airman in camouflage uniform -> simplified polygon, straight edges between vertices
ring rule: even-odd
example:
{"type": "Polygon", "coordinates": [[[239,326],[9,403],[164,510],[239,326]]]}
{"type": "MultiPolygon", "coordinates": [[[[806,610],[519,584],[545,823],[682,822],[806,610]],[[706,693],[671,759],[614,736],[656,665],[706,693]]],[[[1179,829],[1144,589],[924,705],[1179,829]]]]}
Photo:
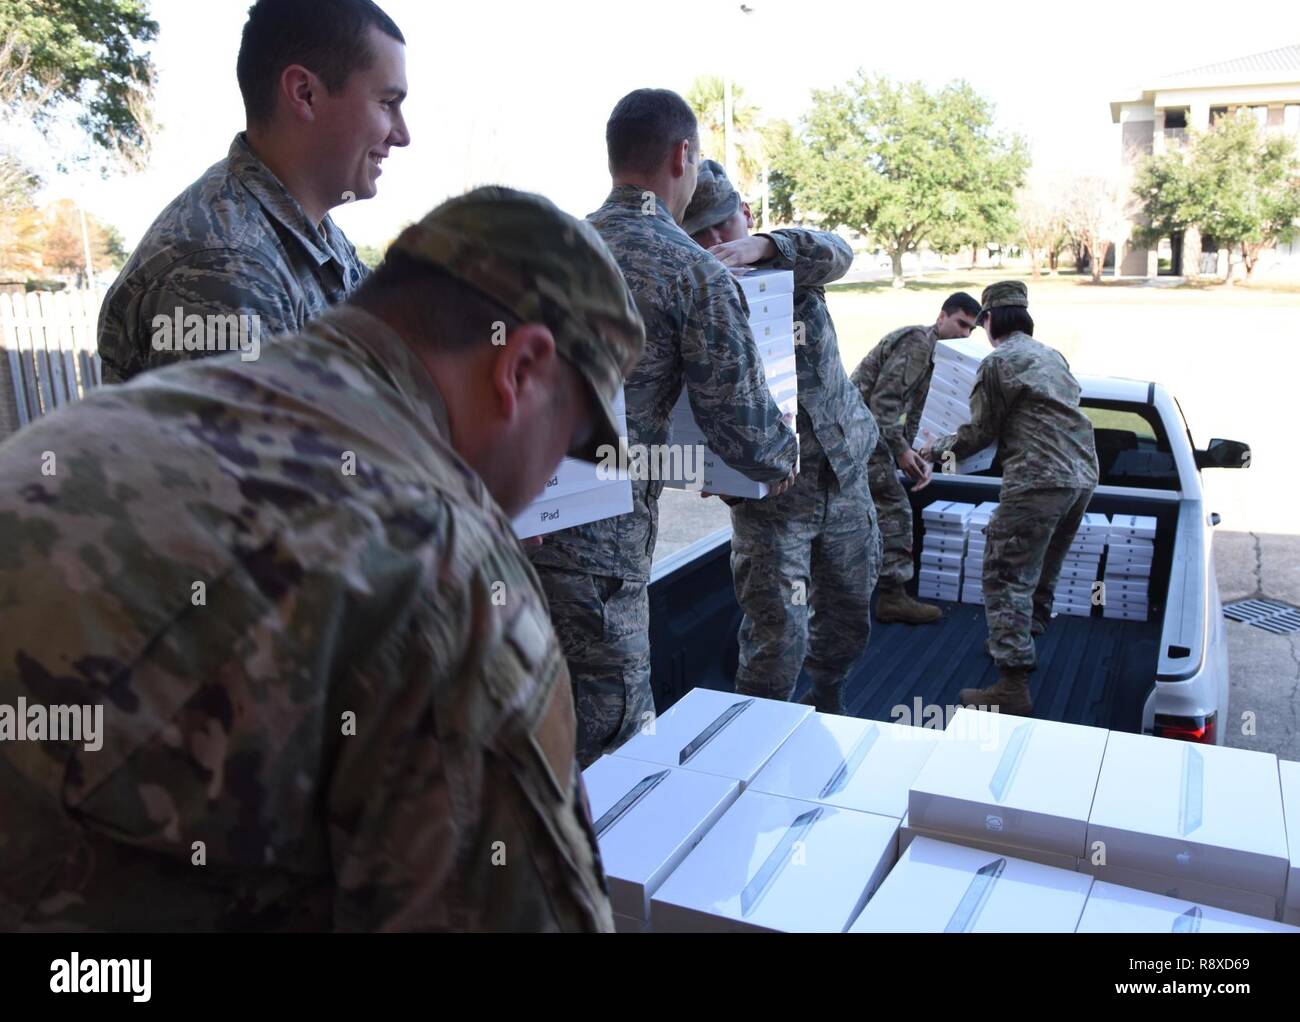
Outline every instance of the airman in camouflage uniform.
{"type": "Polygon", "coordinates": [[[1092,423],[1080,408],[1080,389],[1062,354],[1032,338],[1027,289],[1022,281],[1003,281],[984,289],[980,314],[995,348],[980,365],[971,399],[971,421],[922,452],[937,462],[949,450],[961,459],[996,441],[1003,466],[1000,502],[986,530],[983,589],[989,634],[988,650],[1000,669],[998,684],[986,689],[965,689],[959,694],[964,705],[998,705],[1006,712],[1028,715],[1032,710],[1028,677],[1037,664],[1033,637],[1047,628],[1058,574],[1099,478],[1092,423]]]}
{"type": "Polygon", "coordinates": [[[236,67],[248,128],[236,136],[226,156],[174,199],[149,227],[107,295],[99,316],[98,343],[105,382],[123,382],[148,369],[237,349],[254,361],[271,336],[297,330],[357,288],[368,272],[352,245],[327,213],[336,205],[372,197],[389,147],[407,145],[410,139],[400,108],[406,92],[404,37],[389,17],[369,0],[256,0],[244,25],[236,67]],[[309,98],[291,94],[294,77],[305,75],[309,98]]]}
{"type": "Polygon", "coordinates": [[[173,343],[155,346],[155,317],[169,328],[179,307],[183,316],[248,316],[257,329],[259,342],[279,333],[294,332],[354,290],[369,272],[340,228],[327,215],[318,231],[309,223],[300,206],[251,150],[242,132],[234,140],[227,155],[173,201],[150,226],[106,296],[98,324],[98,346],[105,382],[123,382],[143,371],[182,360],[223,353],[204,349],[186,350],[173,343]]]}
{"type": "Polygon", "coordinates": [[[920,489],[929,482],[929,466],[912,450],[931,382],[935,348],[938,340],[969,336],[980,306],[971,296],[959,291],[945,301],[935,325],[903,327],[886,335],[860,363],[851,378],[879,424],[880,441],[872,451],[868,464],[868,476],[884,545],[876,610],[880,622],[930,623],[942,617],[938,608],[914,599],[904,590],[914,573],[912,511],[908,496],[897,475],[901,468],[920,489]]]}
{"type": "MultiPolygon", "coordinates": [[[[589,217],[619,263],[646,323],[646,350],[625,384],[629,447],[667,444],[670,413],[685,386],[695,417],[710,446],[728,465],[761,482],[778,483],[790,477],[797,455],[797,441],[771,397],[747,319],[747,305],[732,275],[716,258],[696,245],[678,224],[694,190],[699,146],[694,116],[683,100],[667,90],[640,90],[624,98],[614,110],[607,133],[615,184],[604,204],[589,217]],[[620,138],[640,133],[651,123],[666,124],[664,150],[649,171],[620,167],[620,138]]],[[[543,545],[530,553],[542,579],[573,678],[579,725],[578,756],[584,765],[622,744],[653,718],[648,635],[648,583],[657,530],[658,501],[663,479],[633,480],[633,512],[548,535],[543,545]]]]}
{"type": "Polygon", "coordinates": [[[751,235],[752,215],[717,162],[705,160],[682,227],[727,265],[793,270],[797,376],[800,473],[791,489],[778,497],[732,502],[732,568],[738,602],[743,610],[736,692],[789,700],[802,667],[812,682],[808,700],[821,712],[843,713],[842,685],[866,649],[870,632],[870,602],[880,562],[880,535],[863,465],[879,439],[875,421],[846,376],[825,297],[825,285],[845,275],[854,255],[846,241],[826,231],[784,229],[751,235]]]}
{"type": "Polygon", "coordinates": [[[445,204],[398,237],[382,266],[352,298],[271,347],[255,366],[230,355],[172,366],[95,394],[38,422],[0,445],[0,532],[6,539],[0,562],[0,703],[101,705],[105,730],[98,752],[68,741],[0,741],[0,930],[612,930],[612,917],[574,749],[575,721],[568,675],[538,581],[509,525],[571,446],[581,458],[618,439],[610,402],[643,348],[643,326],[616,265],[593,230],[536,195],[482,188],[445,204]],[[509,412],[482,400],[502,374],[535,374],[509,412]],[[501,346],[489,343],[497,317],[514,323],[501,346]],[[515,458],[505,482],[486,483],[494,466],[515,458]],[[428,324],[465,323],[446,336],[428,324]]]}

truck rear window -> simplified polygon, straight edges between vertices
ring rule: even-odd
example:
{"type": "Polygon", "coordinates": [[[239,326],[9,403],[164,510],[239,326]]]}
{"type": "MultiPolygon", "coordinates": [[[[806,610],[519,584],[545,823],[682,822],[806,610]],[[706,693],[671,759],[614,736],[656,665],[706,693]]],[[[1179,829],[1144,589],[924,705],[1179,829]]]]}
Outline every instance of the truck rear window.
{"type": "Polygon", "coordinates": [[[1155,407],[1116,402],[1092,401],[1085,398],[1081,403],[1081,408],[1093,423],[1100,473],[1099,484],[1176,491],[1179,487],[1178,472],[1169,442],[1155,407]]]}

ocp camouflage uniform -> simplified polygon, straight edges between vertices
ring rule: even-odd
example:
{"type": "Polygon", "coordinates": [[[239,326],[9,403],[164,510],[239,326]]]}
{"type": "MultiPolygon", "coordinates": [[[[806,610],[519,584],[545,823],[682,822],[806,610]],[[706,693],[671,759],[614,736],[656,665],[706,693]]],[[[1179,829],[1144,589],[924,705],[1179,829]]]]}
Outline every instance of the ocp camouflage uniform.
{"type": "Polygon", "coordinates": [[[1062,354],[1019,331],[1005,338],[981,363],[971,398],[971,422],[933,444],[934,459],[939,461],[947,450],[962,459],[996,441],[1002,463],[1001,500],[986,530],[983,589],[989,634],[988,650],[999,667],[1032,669],[1037,662],[1030,628],[1046,628],[1061,566],[1099,478],[1092,423],[1079,407],[1080,388],[1062,354]]]}
{"type": "Polygon", "coordinates": [[[914,576],[913,515],[907,492],[898,476],[897,460],[914,444],[932,378],[934,353],[938,338],[934,327],[910,326],[888,333],[861,362],[851,377],[879,425],[880,440],[869,456],[868,471],[871,493],[876,507],[883,548],[880,585],[901,589],[914,576]]]}
{"type": "MultiPolygon", "coordinates": [[[[730,271],[683,232],[661,200],[638,187],[618,184],[590,219],[622,269],[646,325],[646,351],[625,384],[629,446],[667,444],[670,413],[685,385],[696,420],[710,446],[728,465],[761,482],[777,482],[789,475],[795,465],[797,442],[771,397],[747,320],[748,308],[730,271]]],[[[653,717],[648,636],[648,583],[657,530],[657,504],[663,480],[632,480],[632,512],[547,535],[542,546],[529,550],[548,598],[552,618],[568,658],[578,716],[578,759],[584,765],[622,744],[653,717]]]]}
{"type": "MultiPolygon", "coordinates": [[[[613,921],[574,751],[575,726],[566,663],[547,618],[544,595],[503,511],[451,443],[444,400],[418,355],[384,321],[346,302],[247,363],[232,355],[173,366],[95,393],[15,434],[0,449],[0,532],[6,539],[0,562],[0,701],[103,705],[103,749],[87,752],[79,742],[0,742],[0,930],[304,930],[453,929],[609,931],[613,921]],[[52,474],[42,473],[43,451],[57,457],[52,474]]],[[[608,295],[603,331],[639,320],[608,252],[605,276],[581,282],[608,295]]],[[[588,375],[606,404],[640,349],[639,336],[588,375]]],[[[396,242],[421,258],[459,243],[421,234],[437,210],[396,242]]],[[[559,221],[529,243],[567,268],[559,221]]],[[[584,355],[557,317],[547,317],[562,353],[584,355]]]]}
{"type": "Polygon", "coordinates": [[[851,247],[836,235],[821,231],[784,229],[757,236],[770,238],[780,253],[759,268],[794,270],[795,283],[794,321],[803,325],[803,343],[796,346],[800,472],[791,490],[774,498],[742,501],[732,507],[732,568],[738,602],[743,610],[736,691],[780,700],[790,698],[802,666],[808,673],[817,705],[830,709],[839,703],[842,685],[866,649],[870,633],[870,602],[880,564],[880,535],[863,465],[879,437],[876,423],[845,374],[823,287],[846,273],[853,259],[851,247]]]}
{"type": "Polygon", "coordinates": [[[327,215],[317,230],[294,198],[251,149],[243,132],[236,136],[225,159],[212,166],[164,209],[146,232],[105,297],[98,324],[98,346],[105,382],[123,382],[146,370],[184,360],[222,353],[210,350],[155,350],[155,316],[172,323],[179,307],[182,316],[255,316],[260,343],[277,334],[294,332],[355,289],[368,273],[349,240],[327,215]]]}

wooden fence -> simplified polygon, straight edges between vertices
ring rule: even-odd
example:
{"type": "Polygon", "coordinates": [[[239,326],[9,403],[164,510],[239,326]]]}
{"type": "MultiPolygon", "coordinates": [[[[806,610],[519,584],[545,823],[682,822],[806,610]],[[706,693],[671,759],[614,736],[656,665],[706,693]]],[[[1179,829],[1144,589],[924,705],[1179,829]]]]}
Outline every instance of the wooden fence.
{"type": "Polygon", "coordinates": [[[103,383],[100,360],[96,350],[96,327],[103,291],[80,290],[63,292],[0,293],[0,439],[44,414],[84,396],[92,388],[103,383]]]}

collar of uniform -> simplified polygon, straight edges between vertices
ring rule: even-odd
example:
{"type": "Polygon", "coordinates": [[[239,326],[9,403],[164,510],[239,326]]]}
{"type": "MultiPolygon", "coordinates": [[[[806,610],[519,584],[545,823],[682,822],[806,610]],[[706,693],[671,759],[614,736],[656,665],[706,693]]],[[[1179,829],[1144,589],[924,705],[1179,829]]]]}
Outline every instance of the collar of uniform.
{"type": "MultiPolygon", "coordinates": [[[[649,190],[639,186],[630,184],[620,184],[613,187],[606,200],[606,205],[612,205],[640,210],[644,207],[644,198],[649,190]]],[[[661,198],[655,193],[656,215],[661,217],[674,224],[677,222],[661,198]]]]}
{"type": "Polygon", "coordinates": [[[244,185],[271,217],[291,233],[318,264],[322,265],[332,260],[344,262],[338,253],[345,250],[341,233],[328,214],[322,222],[323,236],[308,220],[301,206],[269,168],[258,158],[249,145],[245,132],[240,132],[234,138],[227,157],[230,172],[244,185]]]}
{"type": "Polygon", "coordinates": [[[308,331],[327,336],[329,340],[355,354],[363,363],[397,391],[420,421],[433,421],[441,435],[449,440],[449,421],[445,402],[429,372],[399,335],[385,322],[361,308],[345,303],[333,307],[307,326],[308,331]]]}

